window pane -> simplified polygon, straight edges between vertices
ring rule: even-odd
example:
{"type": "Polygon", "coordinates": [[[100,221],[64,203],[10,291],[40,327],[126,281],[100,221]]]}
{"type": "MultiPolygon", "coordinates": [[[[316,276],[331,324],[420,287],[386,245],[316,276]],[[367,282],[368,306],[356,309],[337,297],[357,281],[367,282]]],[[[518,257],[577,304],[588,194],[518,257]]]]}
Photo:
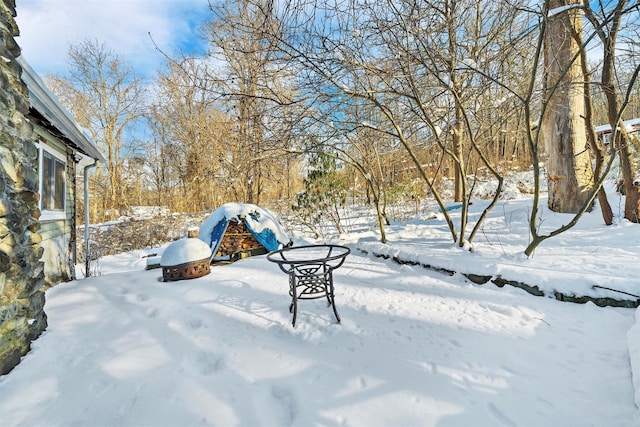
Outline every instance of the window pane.
{"type": "Polygon", "coordinates": [[[45,151],[43,155],[42,186],[42,210],[52,210],[63,211],[65,206],[65,164],[53,156],[49,153],[45,151]]]}
{"type": "Polygon", "coordinates": [[[54,162],[50,155],[45,152],[43,156],[42,186],[42,210],[49,210],[53,208],[52,201],[52,189],[53,181],[52,179],[54,166],[54,162]]]}
{"type": "Polygon", "coordinates": [[[55,171],[54,206],[54,210],[64,210],[65,185],[64,174],[64,163],[59,161],[55,161],[55,171]]]}

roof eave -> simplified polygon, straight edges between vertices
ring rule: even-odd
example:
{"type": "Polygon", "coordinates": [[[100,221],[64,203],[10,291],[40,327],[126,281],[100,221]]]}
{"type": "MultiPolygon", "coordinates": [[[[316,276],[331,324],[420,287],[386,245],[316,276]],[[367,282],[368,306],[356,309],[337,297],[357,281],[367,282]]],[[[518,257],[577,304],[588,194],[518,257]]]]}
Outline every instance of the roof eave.
{"type": "Polygon", "coordinates": [[[97,148],[95,144],[80,128],[75,121],[46,86],[42,80],[33,69],[26,61],[22,55],[16,59],[23,69],[22,78],[26,85],[29,92],[29,102],[31,107],[35,110],[62,134],[69,140],[64,143],[72,142],[71,147],[77,151],[98,161],[105,162],[104,158],[97,148]]]}

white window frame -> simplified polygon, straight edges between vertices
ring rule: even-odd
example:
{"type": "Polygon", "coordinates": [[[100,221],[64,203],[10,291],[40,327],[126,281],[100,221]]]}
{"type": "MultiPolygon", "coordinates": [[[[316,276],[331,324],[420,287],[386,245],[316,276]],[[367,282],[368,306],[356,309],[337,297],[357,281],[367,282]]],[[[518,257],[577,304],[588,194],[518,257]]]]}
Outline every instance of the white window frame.
{"type": "MultiPolygon", "coordinates": [[[[40,196],[39,203],[41,214],[40,220],[43,221],[66,219],[66,214],[67,168],[67,160],[64,155],[56,151],[41,141],[36,144],[39,151],[38,175],[39,179],[39,192],[40,196]],[[62,177],[63,184],[62,199],[62,209],[43,209],[44,189],[44,181],[43,177],[44,167],[44,159],[45,153],[61,163],[62,163],[63,172],[62,177]]],[[[50,194],[55,195],[55,189],[50,194]]]]}

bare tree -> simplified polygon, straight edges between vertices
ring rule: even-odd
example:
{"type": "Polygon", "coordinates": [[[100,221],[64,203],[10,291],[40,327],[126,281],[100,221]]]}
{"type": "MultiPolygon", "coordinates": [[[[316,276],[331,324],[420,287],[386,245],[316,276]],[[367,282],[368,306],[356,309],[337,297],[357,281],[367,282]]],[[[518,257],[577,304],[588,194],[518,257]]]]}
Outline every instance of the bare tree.
{"type": "Polygon", "coordinates": [[[132,141],[127,132],[145,112],[145,90],[136,73],[102,42],[86,40],[71,46],[68,53],[69,67],[68,76],[52,76],[49,80],[53,83],[52,88],[59,98],[66,101],[79,124],[88,130],[98,145],[107,161],[106,168],[108,179],[101,187],[102,174],[95,174],[99,187],[105,189],[102,199],[104,205],[99,217],[106,215],[114,219],[127,204],[122,190],[124,159],[132,149],[126,145],[132,141]]]}
{"type": "Polygon", "coordinates": [[[542,121],[543,136],[547,153],[548,206],[553,211],[565,213],[576,213],[588,197],[593,184],[593,174],[587,142],[587,128],[584,120],[585,114],[585,103],[583,79],[582,57],[579,53],[582,48],[580,41],[573,35],[582,33],[582,13],[580,7],[572,7],[582,4],[574,0],[550,0],[548,6],[549,14],[544,41],[544,50],[545,68],[544,83],[548,98],[547,105],[542,121]]]}
{"type": "Polygon", "coordinates": [[[614,148],[618,152],[625,190],[625,218],[634,223],[640,222],[640,178],[632,160],[632,139],[622,124],[622,116],[633,89],[634,83],[640,70],[640,66],[636,67],[635,71],[627,85],[625,100],[621,101],[621,96],[619,90],[616,86],[616,76],[615,69],[617,53],[617,44],[619,33],[624,22],[637,22],[640,9],[640,5],[637,1],[619,0],[614,2],[612,8],[608,9],[607,4],[599,3],[598,10],[594,10],[588,2],[584,4],[585,12],[603,46],[603,59],[601,81],[601,85],[607,101],[607,113],[613,136],[611,142],[614,148]]]}
{"type": "MultiPolygon", "coordinates": [[[[536,180],[534,198],[531,214],[530,229],[531,241],[525,250],[526,256],[531,256],[537,247],[546,239],[559,235],[575,226],[581,217],[591,206],[602,186],[611,169],[615,159],[615,151],[611,151],[607,162],[598,166],[598,173],[590,190],[585,196],[582,204],[575,213],[571,220],[562,226],[547,232],[543,232],[538,229],[540,225],[538,216],[540,195],[538,143],[540,139],[540,127],[536,132],[530,131],[529,136],[529,143],[533,158],[534,176],[536,180]]],[[[553,18],[559,14],[565,14],[583,6],[579,4],[571,4],[551,9],[552,0],[546,0],[542,8],[542,12],[539,17],[540,36],[538,40],[537,54],[533,58],[534,62],[540,61],[543,49],[543,40],[545,40],[549,15],[553,18]]],[[[582,37],[576,30],[580,27],[572,27],[573,41],[584,40],[577,50],[573,52],[572,60],[579,58],[584,58],[584,51],[595,36],[593,30],[588,36],[582,37]]],[[[630,91],[640,70],[638,68],[628,87],[625,99],[618,110],[617,120],[628,102],[630,91]]],[[[608,14],[606,18],[598,24],[598,28],[611,24],[615,19],[615,14],[608,14]]],[[[542,112],[554,105],[550,96],[542,101],[542,112]]],[[[530,100],[525,100],[524,106],[527,118],[531,119],[530,100]]],[[[586,119],[585,126],[589,123],[589,115],[592,111],[585,110],[586,116],[579,119],[586,119]]],[[[531,87],[534,88],[535,75],[532,75],[531,87]]],[[[584,79],[580,86],[584,86],[588,79],[588,75],[584,79]]],[[[566,72],[571,66],[571,60],[567,64],[566,72]]],[[[529,93],[530,97],[534,93],[532,89],[529,93]]],[[[533,10],[532,15],[537,14],[533,10]]],[[[582,73],[585,67],[581,67],[582,73]]],[[[555,86],[556,90],[561,86],[555,86]]],[[[572,155],[571,151],[568,155],[572,155]]]]}
{"type": "Polygon", "coordinates": [[[220,65],[218,72],[212,75],[217,85],[216,91],[232,116],[233,138],[229,143],[227,166],[234,168],[236,199],[251,203],[259,203],[267,190],[269,178],[274,179],[273,166],[287,166],[288,158],[282,156],[283,151],[290,143],[290,126],[287,122],[291,116],[286,112],[291,106],[291,73],[280,62],[273,47],[273,34],[279,34],[280,25],[274,14],[274,1],[263,1],[239,0],[212,5],[211,10],[214,17],[204,30],[210,44],[209,59],[220,65]]]}
{"type": "MultiPolygon", "coordinates": [[[[605,150],[602,142],[597,136],[594,122],[593,101],[591,86],[591,73],[588,68],[587,61],[587,50],[583,48],[582,33],[575,33],[574,36],[580,45],[581,64],[584,81],[584,95],[585,113],[584,117],[587,134],[587,143],[595,159],[594,176],[596,182],[603,176],[605,165],[605,150]]],[[[600,186],[597,193],[598,200],[605,225],[613,225],[613,212],[608,200],[605,188],[600,186]]]]}
{"type": "Polygon", "coordinates": [[[185,211],[198,211],[212,208],[219,204],[227,192],[230,182],[223,172],[228,150],[228,143],[233,137],[227,117],[217,108],[211,87],[213,83],[208,77],[207,62],[188,57],[178,62],[169,62],[167,71],[158,75],[158,96],[153,108],[154,120],[154,139],[162,141],[160,154],[167,167],[174,173],[180,196],[179,201],[174,201],[175,208],[185,211]]]}
{"type": "Polygon", "coordinates": [[[166,111],[159,105],[153,104],[150,109],[147,119],[149,130],[149,138],[144,148],[146,155],[146,172],[152,198],[149,199],[149,204],[158,206],[167,205],[173,210],[179,210],[178,200],[179,176],[176,161],[178,157],[172,151],[173,147],[170,127],[166,125],[166,111]]]}
{"type": "Polygon", "coordinates": [[[494,108],[496,90],[488,89],[500,87],[500,74],[494,64],[518,66],[506,60],[526,40],[519,38],[505,48],[498,42],[507,40],[517,9],[505,7],[502,2],[480,2],[468,0],[416,1],[321,4],[309,9],[304,2],[288,2],[279,9],[279,22],[283,23],[280,34],[275,34],[281,54],[300,68],[309,114],[316,114],[316,122],[341,123],[338,127],[344,137],[360,127],[368,127],[371,134],[378,133],[379,138],[393,138],[399,146],[404,148],[414,163],[416,172],[434,196],[449,224],[453,239],[463,246],[472,240],[484,216],[477,221],[471,234],[466,235],[468,201],[471,196],[467,183],[468,165],[481,166],[498,184],[492,206],[500,195],[502,179],[494,165],[489,163],[485,145],[478,138],[488,135],[490,116],[478,114],[485,108],[494,108]],[[462,217],[459,230],[451,220],[444,202],[434,182],[448,171],[452,171],[456,184],[454,197],[462,195],[462,217]],[[344,114],[334,105],[356,103],[368,104],[380,119],[376,122],[353,123],[354,118],[344,114]],[[431,169],[436,175],[429,176],[416,153],[423,151],[425,146],[437,147],[446,161],[441,168],[431,169]]]}

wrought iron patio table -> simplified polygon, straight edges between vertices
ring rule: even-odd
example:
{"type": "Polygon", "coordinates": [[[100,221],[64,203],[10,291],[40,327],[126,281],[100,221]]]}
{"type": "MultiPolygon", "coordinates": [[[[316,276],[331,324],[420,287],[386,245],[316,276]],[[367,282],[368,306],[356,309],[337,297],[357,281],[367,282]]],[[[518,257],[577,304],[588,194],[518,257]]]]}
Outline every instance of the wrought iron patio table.
{"type": "Polygon", "coordinates": [[[326,298],[328,303],[333,309],[337,322],[341,320],[335,305],[333,275],[333,271],[343,265],[346,258],[351,252],[348,247],[337,245],[326,244],[322,245],[309,245],[293,247],[289,247],[269,253],[266,258],[272,262],[277,263],[279,267],[289,278],[289,294],[292,298],[289,310],[293,315],[292,326],[296,325],[298,300],[326,298]]]}

